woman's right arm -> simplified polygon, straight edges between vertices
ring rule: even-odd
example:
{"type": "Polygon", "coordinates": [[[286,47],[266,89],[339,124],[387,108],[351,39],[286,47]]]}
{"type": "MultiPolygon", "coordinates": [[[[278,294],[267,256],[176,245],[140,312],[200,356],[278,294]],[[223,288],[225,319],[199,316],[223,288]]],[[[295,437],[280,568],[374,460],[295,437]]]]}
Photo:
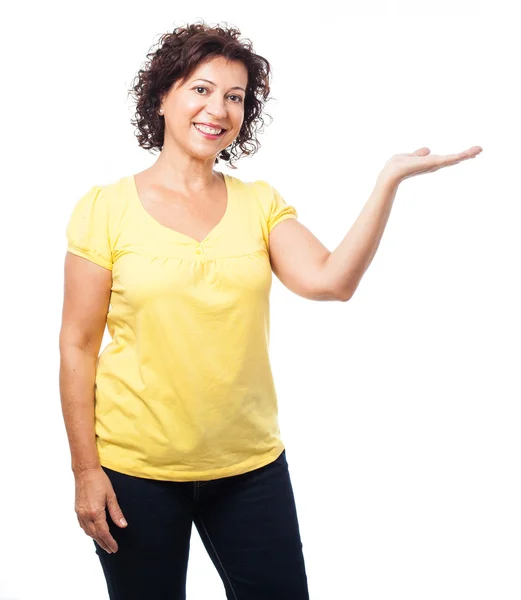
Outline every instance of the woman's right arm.
{"type": "Polygon", "coordinates": [[[97,361],[105,327],[109,304],[112,281],[112,272],[86,259],[67,252],[65,260],[63,313],[59,340],[60,354],[60,394],[63,414],[71,452],[71,465],[74,473],[100,466],[96,445],[94,429],[94,389],[97,361]]]}
{"type": "Polygon", "coordinates": [[[76,497],[75,508],[80,526],[107,551],[117,552],[117,544],[109,532],[104,510],[107,505],[113,521],[121,527],[123,515],[117,501],[110,481],[100,465],[96,444],[94,410],[96,366],[107,318],[112,282],[112,271],[67,251],[65,261],[64,294],[62,321],[59,340],[60,356],[60,369],[59,382],[62,410],[71,453],[71,463],[76,485],[76,497]]]}

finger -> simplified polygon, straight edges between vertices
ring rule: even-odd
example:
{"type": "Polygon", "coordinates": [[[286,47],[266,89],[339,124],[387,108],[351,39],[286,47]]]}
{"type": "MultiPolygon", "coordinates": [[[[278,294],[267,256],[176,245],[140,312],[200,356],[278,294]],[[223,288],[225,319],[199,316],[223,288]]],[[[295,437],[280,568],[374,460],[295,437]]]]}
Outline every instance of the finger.
{"type": "Polygon", "coordinates": [[[473,158],[483,151],[480,146],[474,146],[460,153],[447,155],[444,157],[446,160],[445,164],[455,164],[468,159],[473,158]]]}
{"type": "Polygon", "coordinates": [[[478,146],[472,146],[474,147],[470,147],[466,152],[473,157],[477,155],[483,151],[482,147],[478,146]]]}
{"type": "Polygon", "coordinates": [[[103,539],[98,537],[94,537],[93,539],[103,550],[109,554],[112,554],[113,552],[103,539]]]}
{"type": "Polygon", "coordinates": [[[89,537],[93,537],[93,535],[95,532],[95,528],[89,519],[82,517],[78,515],[78,520],[82,529],[84,530],[85,534],[89,536],[89,537]]]}
{"type": "Polygon", "coordinates": [[[113,553],[117,552],[119,548],[117,543],[108,530],[103,532],[102,532],[95,538],[98,543],[109,553],[113,553]]]}
{"type": "Polygon", "coordinates": [[[477,155],[480,152],[476,151],[472,151],[469,149],[452,156],[456,156],[458,159],[458,161],[465,160],[477,155]]]}
{"type": "Polygon", "coordinates": [[[95,522],[96,532],[94,537],[98,540],[101,540],[107,547],[111,552],[116,552],[118,549],[118,545],[117,543],[111,534],[106,520],[104,517],[101,517],[95,522]]]}
{"type": "Polygon", "coordinates": [[[450,154],[452,155],[448,155],[445,157],[444,166],[454,165],[464,160],[465,160],[466,157],[461,155],[462,154],[450,154]]]}
{"type": "Polygon", "coordinates": [[[117,543],[113,539],[108,530],[108,527],[105,520],[105,522],[91,522],[89,525],[89,531],[91,531],[90,535],[106,552],[110,554],[118,550],[117,543]]]}
{"type": "Polygon", "coordinates": [[[433,165],[437,168],[454,165],[458,163],[467,158],[463,153],[456,153],[458,154],[438,155],[433,155],[430,157],[433,161],[433,165]]]}
{"type": "Polygon", "coordinates": [[[107,498],[107,508],[109,512],[111,518],[114,523],[120,527],[127,527],[127,522],[120,507],[115,494],[113,494],[107,498]]]}
{"type": "Polygon", "coordinates": [[[95,529],[93,525],[90,529],[86,520],[77,515],[78,520],[80,527],[84,530],[85,534],[94,539],[101,546],[103,550],[108,551],[106,552],[111,553],[109,548],[105,545],[103,541],[98,541],[92,533],[96,534],[95,533],[95,529]]]}

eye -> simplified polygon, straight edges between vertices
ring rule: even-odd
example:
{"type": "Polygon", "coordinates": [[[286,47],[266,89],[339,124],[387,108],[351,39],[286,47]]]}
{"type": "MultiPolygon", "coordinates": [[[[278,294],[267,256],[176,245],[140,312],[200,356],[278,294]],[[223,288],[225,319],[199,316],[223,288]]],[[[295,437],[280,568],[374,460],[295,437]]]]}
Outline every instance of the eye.
{"type": "Polygon", "coordinates": [[[207,88],[203,86],[198,86],[193,89],[197,90],[201,90],[199,89],[207,90],[207,88]]]}
{"type": "Polygon", "coordinates": [[[243,102],[243,100],[241,96],[237,95],[231,95],[230,98],[235,98],[238,100],[234,100],[234,102],[239,103],[243,102]]]}

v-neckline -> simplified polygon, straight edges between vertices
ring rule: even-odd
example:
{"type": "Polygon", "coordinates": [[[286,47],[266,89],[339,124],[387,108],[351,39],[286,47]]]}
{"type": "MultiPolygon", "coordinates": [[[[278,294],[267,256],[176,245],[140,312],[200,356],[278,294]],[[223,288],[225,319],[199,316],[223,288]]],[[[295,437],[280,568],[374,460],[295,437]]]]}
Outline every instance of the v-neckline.
{"type": "Polygon", "coordinates": [[[205,236],[201,241],[197,240],[193,237],[162,224],[146,210],[139,195],[135,179],[135,175],[130,175],[129,178],[132,189],[132,195],[135,202],[140,210],[149,221],[158,228],[170,235],[182,237],[199,246],[206,242],[210,238],[213,236],[217,229],[221,228],[230,213],[230,209],[233,198],[233,194],[231,190],[232,186],[228,175],[224,173],[221,173],[226,187],[227,195],[227,202],[225,211],[221,219],[205,236]]]}

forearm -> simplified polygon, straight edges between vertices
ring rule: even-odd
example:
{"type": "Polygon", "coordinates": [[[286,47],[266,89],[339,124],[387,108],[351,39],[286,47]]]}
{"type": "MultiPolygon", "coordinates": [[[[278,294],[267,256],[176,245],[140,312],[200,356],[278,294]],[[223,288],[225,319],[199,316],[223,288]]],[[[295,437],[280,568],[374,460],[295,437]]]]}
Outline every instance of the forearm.
{"type": "Polygon", "coordinates": [[[338,247],[329,255],[324,264],[324,273],[330,289],[335,290],[341,300],[348,300],[353,294],[376,253],[391,211],[399,184],[393,179],[381,173],[377,179],[371,195],[357,219],[338,247]]]}
{"type": "Polygon", "coordinates": [[[71,467],[75,473],[87,469],[100,467],[96,444],[94,419],[95,377],[97,358],[79,347],[75,346],[60,347],[60,391],[62,410],[71,453],[71,467]]]}

